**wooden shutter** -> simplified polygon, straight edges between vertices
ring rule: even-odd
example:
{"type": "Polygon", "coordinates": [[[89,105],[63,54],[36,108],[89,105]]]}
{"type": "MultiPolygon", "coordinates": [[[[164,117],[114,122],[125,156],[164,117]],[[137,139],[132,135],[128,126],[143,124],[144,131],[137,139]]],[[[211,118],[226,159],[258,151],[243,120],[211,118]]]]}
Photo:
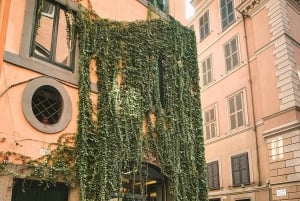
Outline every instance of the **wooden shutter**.
{"type": "Polygon", "coordinates": [[[218,161],[213,161],[215,162],[208,163],[207,166],[208,182],[210,191],[211,190],[220,189],[219,178],[219,168],[218,161]]]}
{"type": "Polygon", "coordinates": [[[234,156],[231,158],[232,166],[232,172],[233,186],[238,186],[244,184],[242,185],[250,184],[249,166],[248,157],[248,153],[244,153],[239,155],[234,156]]]}

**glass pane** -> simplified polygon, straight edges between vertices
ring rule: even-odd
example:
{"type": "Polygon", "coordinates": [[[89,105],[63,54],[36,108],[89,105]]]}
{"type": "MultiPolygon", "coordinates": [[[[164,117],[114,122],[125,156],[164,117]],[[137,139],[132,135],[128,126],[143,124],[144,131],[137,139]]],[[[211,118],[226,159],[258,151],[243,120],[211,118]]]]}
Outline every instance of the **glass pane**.
{"type": "Polygon", "coordinates": [[[212,81],[212,77],[211,72],[210,70],[207,74],[207,83],[210,83],[212,81]]]}
{"type": "Polygon", "coordinates": [[[206,130],[205,129],[206,134],[206,138],[207,140],[210,139],[210,128],[208,124],[205,128],[206,130]]]}
{"type": "Polygon", "coordinates": [[[214,138],[216,135],[216,130],[215,123],[212,123],[211,126],[211,138],[214,138]]]}
{"type": "Polygon", "coordinates": [[[228,23],[230,23],[234,21],[234,14],[233,13],[229,15],[228,16],[228,23]]]}
{"type": "Polygon", "coordinates": [[[229,71],[232,69],[231,59],[229,56],[226,60],[226,70],[229,71]]]}
{"type": "Polygon", "coordinates": [[[211,58],[207,59],[207,69],[211,69],[211,59],[209,59],[211,58]]]}
{"type": "Polygon", "coordinates": [[[208,10],[204,15],[204,22],[208,22],[208,10]]]}
{"type": "Polygon", "coordinates": [[[236,104],[237,110],[243,109],[242,108],[242,94],[241,93],[237,95],[236,96],[236,104]]]}
{"type": "Polygon", "coordinates": [[[206,71],[206,62],[202,62],[202,72],[205,73],[206,71]]]}
{"type": "Polygon", "coordinates": [[[226,4],[226,0],[221,0],[221,7],[224,7],[226,4]]]}
{"type": "Polygon", "coordinates": [[[230,56],[231,52],[230,49],[230,45],[228,44],[226,44],[224,48],[225,52],[225,56],[226,58],[230,56]]]}
{"type": "Polygon", "coordinates": [[[236,127],[236,122],[235,115],[231,115],[230,118],[231,125],[231,129],[235,129],[236,127]]]}
{"type": "Polygon", "coordinates": [[[206,23],[204,28],[205,32],[205,35],[208,35],[209,31],[209,25],[210,24],[206,23]]]}
{"type": "Polygon", "coordinates": [[[241,111],[237,113],[238,123],[238,127],[243,126],[244,122],[243,124],[243,112],[241,111]]]}
{"type": "Polygon", "coordinates": [[[206,123],[210,121],[209,114],[209,112],[205,112],[205,121],[206,123]]]}
{"type": "Polygon", "coordinates": [[[221,13],[222,19],[223,20],[227,19],[227,12],[226,7],[224,7],[221,9],[221,13]]]}
{"type": "Polygon", "coordinates": [[[50,60],[51,52],[52,36],[53,32],[53,27],[54,21],[53,17],[55,13],[54,5],[49,3],[46,3],[46,5],[48,5],[46,9],[48,10],[52,10],[49,8],[53,8],[53,11],[51,15],[51,17],[49,13],[47,13],[48,11],[43,12],[41,16],[39,29],[37,30],[37,34],[35,40],[34,52],[34,56],[36,56],[44,58],[48,60],[50,60]]]}
{"type": "Polygon", "coordinates": [[[210,112],[210,118],[212,121],[215,120],[215,114],[214,109],[211,109],[210,112]]]}
{"type": "Polygon", "coordinates": [[[235,112],[234,98],[230,98],[232,99],[229,99],[229,109],[231,115],[234,111],[235,112]]]}
{"type": "Polygon", "coordinates": [[[237,50],[237,43],[236,39],[232,39],[234,40],[231,40],[230,45],[231,43],[231,48],[232,52],[236,52],[237,50]]]}
{"type": "Polygon", "coordinates": [[[232,65],[233,67],[238,65],[238,54],[236,53],[235,52],[232,56],[232,65]]]}
{"type": "Polygon", "coordinates": [[[202,16],[200,19],[200,27],[202,27],[204,23],[204,20],[202,16]]]}
{"type": "Polygon", "coordinates": [[[232,1],[229,1],[227,4],[228,15],[231,15],[229,14],[233,13],[233,5],[232,1]]]}
{"type": "Polygon", "coordinates": [[[57,33],[57,41],[55,59],[56,62],[68,66],[70,66],[70,51],[68,47],[67,32],[67,24],[65,16],[64,10],[60,9],[59,12],[59,21],[57,33]]]}

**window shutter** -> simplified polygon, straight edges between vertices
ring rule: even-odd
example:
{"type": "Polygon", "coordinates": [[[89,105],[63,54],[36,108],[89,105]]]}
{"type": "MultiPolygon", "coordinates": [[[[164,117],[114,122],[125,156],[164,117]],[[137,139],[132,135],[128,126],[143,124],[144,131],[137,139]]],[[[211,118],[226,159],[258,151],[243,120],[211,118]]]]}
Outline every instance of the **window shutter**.
{"type": "Polygon", "coordinates": [[[244,153],[239,155],[231,157],[232,165],[232,172],[233,186],[238,186],[242,184],[250,184],[249,166],[248,157],[248,153],[244,153]]]}
{"type": "Polygon", "coordinates": [[[209,189],[211,190],[220,189],[219,178],[219,168],[218,161],[213,161],[215,162],[208,163],[207,166],[208,179],[209,189]]]}
{"type": "Polygon", "coordinates": [[[233,159],[232,157],[232,167],[233,181],[233,185],[235,186],[240,184],[240,172],[239,172],[240,170],[239,159],[238,157],[234,157],[233,159]]]}
{"type": "Polygon", "coordinates": [[[241,155],[240,159],[241,173],[241,183],[244,184],[248,184],[250,183],[249,172],[248,154],[246,153],[242,155],[241,155]]]}

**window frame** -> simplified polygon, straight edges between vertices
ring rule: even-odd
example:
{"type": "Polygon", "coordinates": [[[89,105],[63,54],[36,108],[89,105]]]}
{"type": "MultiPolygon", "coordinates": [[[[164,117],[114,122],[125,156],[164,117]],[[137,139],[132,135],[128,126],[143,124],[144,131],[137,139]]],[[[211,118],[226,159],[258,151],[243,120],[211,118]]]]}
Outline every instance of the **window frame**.
{"type": "Polygon", "coordinates": [[[214,72],[213,70],[213,66],[212,55],[209,56],[203,60],[202,59],[201,66],[202,81],[202,85],[203,87],[207,86],[212,83],[214,79],[213,72],[214,72]],[[208,61],[210,64],[210,68],[208,71],[208,61]],[[209,74],[210,72],[210,81],[208,81],[209,74]],[[206,70],[204,73],[204,66],[205,65],[206,70]],[[205,82],[206,79],[206,84],[205,82]]]}
{"type": "Polygon", "coordinates": [[[199,18],[199,29],[200,41],[204,40],[210,33],[210,14],[208,9],[207,11],[205,11],[203,15],[199,18]],[[202,29],[203,31],[203,36],[202,33],[202,29]],[[207,18],[207,20],[204,19],[207,18]],[[202,23],[203,21],[203,25],[202,23]]]}
{"type": "Polygon", "coordinates": [[[233,187],[238,187],[244,185],[250,185],[251,183],[250,165],[249,154],[248,152],[245,152],[231,156],[231,167],[232,179],[232,183],[233,187]],[[247,161],[246,167],[242,168],[237,169],[239,170],[234,170],[234,164],[233,160],[236,159],[238,159],[239,166],[241,166],[241,158],[245,157],[248,160],[244,160],[247,161]],[[242,171],[243,171],[246,170],[247,176],[247,181],[243,181],[242,175],[242,171]],[[235,173],[238,173],[240,178],[238,183],[235,183],[236,179],[235,178],[235,173]]]}
{"type": "MultiPolygon", "coordinates": [[[[229,130],[232,131],[237,130],[241,128],[244,128],[247,124],[247,112],[246,107],[247,109],[246,98],[246,93],[244,89],[235,93],[228,97],[227,96],[226,102],[228,113],[228,120],[229,130]],[[231,115],[232,114],[230,110],[230,99],[235,98],[239,95],[241,95],[241,106],[242,106],[241,110],[236,111],[236,107],[234,107],[235,119],[235,123],[236,127],[232,128],[231,115]],[[239,126],[238,123],[238,112],[239,112],[242,111],[243,122],[242,125],[239,126]]],[[[234,103],[234,106],[236,106],[236,100],[234,103]]]]}
{"type": "MultiPolygon", "coordinates": [[[[75,59],[74,70],[72,71],[61,68],[53,64],[30,56],[30,50],[31,46],[32,34],[34,27],[33,19],[35,18],[35,10],[36,0],[26,0],[25,5],[23,26],[22,31],[22,35],[19,52],[15,52],[7,51],[4,52],[4,61],[14,64],[22,68],[37,72],[47,76],[53,77],[71,84],[78,85],[79,77],[79,62],[75,62],[79,60],[79,53],[78,42],[76,41],[75,59]]],[[[72,1],[69,1],[69,8],[76,12],[79,10],[78,5],[72,1]]],[[[92,83],[91,87],[93,91],[97,91],[95,83],[92,83]]],[[[64,0],[54,0],[57,2],[65,5],[66,1],[64,0]]]]}
{"type": "Polygon", "coordinates": [[[235,10],[234,4],[234,0],[224,0],[221,0],[219,1],[220,5],[220,14],[222,30],[224,31],[225,30],[229,27],[236,21],[235,10]],[[229,4],[232,4],[232,11],[233,12],[229,13],[228,8],[229,10],[229,4]],[[224,19],[223,16],[223,7],[225,9],[226,13],[224,13],[226,16],[224,16],[224,19]],[[232,19],[233,20],[229,21],[228,17],[232,14],[232,19]],[[223,1],[224,1],[224,7],[223,6],[222,8],[223,1]],[[226,21],[226,23],[223,22],[226,21]]]}
{"type": "Polygon", "coordinates": [[[210,191],[213,190],[219,190],[220,188],[220,170],[219,161],[217,160],[218,161],[214,161],[207,163],[207,177],[208,187],[210,191]],[[212,175],[208,174],[210,173],[210,169],[212,169],[212,175]],[[211,180],[212,182],[212,183],[210,182],[211,180]]]}
{"type": "Polygon", "coordinates": [[[233,37],[223,45],[224,58],[225,64],[225,69],[226,73],[228,73],[232,71],[240,66],[240,53],[239,42],[238,35],[236,35],[233,37]],[[234,66],[233,63],[233,56],[236,55],[237,62],[234,66]],[[232,42],[235,41],[235,51],[233,51],[232,42]],[[227,55],[226,50],[227,45],[229,48],[229,55],[227,55]],[[227,59],[230,59],[230,66],[228,66],[227,59]]]}
{"type": "Polygon", "coordinates": [[[216,138],[218,136],[217,127],[218,127],[217,120],[217,112],[216,105],[214,105],[204,110],[204,116],[203,114],[204,124],[204,128],[205,138],[206,140],[210,140],[216,138]],[[211,130],[212,132],[212,125],[214,125],[215,134],[216,135],[212,136],[211,130]],[[211,113],[212,109],[214,114],[214,119],[211,119],[211,113]],[[209,121],[207,121],[207,113],[209,116],[209,121]],[[207,127],[208,127],[210,132],[208,134],[207,131],[207,127]]]}
{"type": "MultiPolygon", "coordinates": [[[[49,54],[49,58],[46,58],[35,51],[37,49],[43,46],[36,42],[36,34],[33,29],[32,33],[30,49],[30,57],[33,57],[38,59],[52,64],[56,66],[72,72],[74,71],[75,60],[76,42],[74,42],[74,47],[70,50],[68,46],[68,48],[70,60],[70,64],[66,65],[61,62],[56,61],[56,51],[58,46],[59,46],[57,38],[59,33],[59,29],[64,27],[60,27],[59,24],[61,17],[66,17],[61,15],[61,12],[69,12],[67,6],[55,0],[48,0],[44,1],[47,2],[53,5],[53,9],[52,14],[47,14],[49,13],[42,12],[41,15],[50,19],[53,19],[53,24],[51,38],[50,50],[51,51],[47,50],[47,54],[49,54]]],[[[35,3],[34,20],[33,19],[34,27],[36,23],[37,3],[35,3]]],[[[75,15],[75,11],[71,9],[70,9],[73,15],[75,15]]],[[[74,35],[72,40],[76,40],[76,35],[74,35]]]]}

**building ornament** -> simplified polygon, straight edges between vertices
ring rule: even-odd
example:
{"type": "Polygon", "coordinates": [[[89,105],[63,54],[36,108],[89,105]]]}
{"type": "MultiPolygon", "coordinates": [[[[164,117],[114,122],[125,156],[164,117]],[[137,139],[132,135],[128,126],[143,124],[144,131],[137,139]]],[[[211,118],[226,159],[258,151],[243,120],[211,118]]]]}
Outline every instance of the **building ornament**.
{"type": "Polygon", "coordinates": [[[262,7],[267,0],[245,0],[237,6],[236,10],[242,14],[243,16],[247,17],[251,17],[258,9],[262,7]]]}
{"type": "MultiPolygon", "coordinates": [[[[243,0],[236,8],[236,10],[242,14],[243,16],[248,17],[252,17],[256,12],[259,9],[267,2],[269,1],[267,0],[243,0]]],[[[300,0],[287,0],[287,2],[293,5],[299,9],[300,11],[300,0]]]]}

